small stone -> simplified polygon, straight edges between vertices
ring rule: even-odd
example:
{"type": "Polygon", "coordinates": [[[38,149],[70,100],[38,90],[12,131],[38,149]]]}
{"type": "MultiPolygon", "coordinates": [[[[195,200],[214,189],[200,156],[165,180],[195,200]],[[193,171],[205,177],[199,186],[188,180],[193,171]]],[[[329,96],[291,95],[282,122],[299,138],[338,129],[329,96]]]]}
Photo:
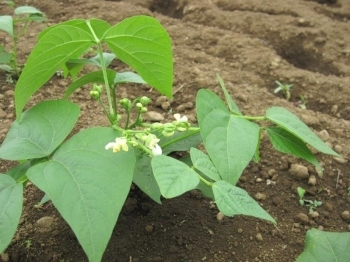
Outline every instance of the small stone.
{"type": "Polygon", "coordinates": [[[312,219],[313,218],[319,217],[319,213],[316,211],[311,211],[313,212],[309,213],[309,215],[312,219]]]}
{"type": "Polygon", "coordinates": [[[344,220],[348,220],[350,217],[350,212],[346,210],[347,211],[343,211],[341,214],[341,216],[344,220]]]}
{"type": "Polygon", "coordinates": [[[36,225],[38,232],[42,233],[46,233],[51,231],[51,228],[54,221],[54,219],[53,217],[45,216],[41,218],[36,222],[36,225]]]}
{"type": "Polygon", "coordinates": [[[289,168],[289,173],[296,177],[296,178],[303,179],[308,179],[309,177],[309,175],[307,167],[304,166],[299,164],[292,164],[290,170],[289,168]]]}
{"type": "Polygon", "coordinates": [[[169,109],[171,105],[169,101],[165,101],[167,102],[163,102],[161,105],[162,109],[166,110],[170,110],[169,109]]]}
{"type": "Polygon", "coordinates": [[[218,212],[220,213],[217,213],[216,218],[218,222],[222,223],[223,220],[225,216],[222,212],[218,212]]]}
{"type": "Polygon", "coordinates": [[[255,196],[256,199],[259,200],[265,200],[266,199],[266,195],[262,193],[256,193],[255,196]]]}
{"type": "Polygon", "coordinates": [[[334,150],[338,153],[339,153],[339,154],[343,152],[343,150],[342,146],[341,146],[337,144],[337,145],[334,146],[334,150]]]}
{"type": "Polygon", "coordinates": [[[349,161],[347,159],[340,157],[333,157],[333,159],[337,162],[343,164],[345,164],[349,161]]]}
{"type": "Polygon", "coordinates": [[[1,254],[1,260],[4,262],[8,262],[9,260],[9,255],[8,254],[4,252],[4,253],[1,254]]]}
{"type": "Polygon", "coordinates": [[[261,242],[262,240],[263,242],[263,238],[261,234],[261,233],[257,233],[256,238],[257,240],[261,242]]]}
{"type": "Polygon", "coordinates": [[[309,223],[309,218],[306,214],[302,213],[299,213],[296,217],[297,220],[302,223],[307,224],[309,223]]]}
{"type": "Polygon", "coordinates": [[[333,206],[329,203],[328,202],[324,203],[324,206],[327,211],[332,211],[333,210],[333,206]]]}
{"type": "Polygon", "coordinates": [[[338,111],[338,105],[333,105],[331,109],[331,112],[334,116],[338,111]]]}
{"type": "Polygon", "coordinates": [[[312,174],[309,178],[308,184],[311,184],[309,185],[315,186],[317,182],[316,177],[313,175],[312,174]]]}
{"type": "Polygon", "coordinates": [[[323,231],[324,229],[324,228],[321,224],[318,228],[318,230],[323,231]]]}
{"type": "Polygon", "coordinates": [[[324,129],[322,130],[318,133],[318,134],[320,138],[324,141],[327,141],[329,138],[330,137],[328,131],[324,129]]]}
{"type": "Polygon", "coordinates": [[[164,116],[162,114],[155,111],[149,111],[144,115],[146,119],[152,122],[160,122],[164,121],[164,116]]]}
{"type": "Polygon", "coordinates": [[[257,178],[256,181],[258,183],[262,182],[264,180],[261,178],[257,178]]]}
{"type": "Polygon", "coordinates": [[[193,104],[192,102],[189,102],[182,104],[177,107],[176,108],[176,112],[182,112],[186,110],[187,109],[192,109],[194,105],[193,104]]]}
{"type": "Polygon", "coordinates": [[[236,231],[241,234],[243,231],[244,230],[240,228],[236,231]]]}
{"type": "Polygon", "coordinates": [[[155,105],[157,106],[161,106],[162,104],[163,103],[168,101],[168,98],[165,96],[159,96],[156,100],[155,105]]]}
{"type": "Polygon", "coordinates": [[[274,169],[270,169],[268,172],[269,176],[272,177],[276,172],[276,170],[274,169]]]}
{"type": "Polygon", "coordinates": [[[6,116],[7,115],[5,111],[3,111],[0,107],[0,119],[4,119],[6,116]]]}
{"type": "Polygon", "coordinates": [[[7,90],[5,93],[5,97],[13,97],[14,95],[14,91],[12,90],[7,90]]]}
{"type": "Polygon", "coordinates": [[[153,225],[147,225],[145,228],[145,229],[148,233],[152,232],[154,228],[153,225]]]}

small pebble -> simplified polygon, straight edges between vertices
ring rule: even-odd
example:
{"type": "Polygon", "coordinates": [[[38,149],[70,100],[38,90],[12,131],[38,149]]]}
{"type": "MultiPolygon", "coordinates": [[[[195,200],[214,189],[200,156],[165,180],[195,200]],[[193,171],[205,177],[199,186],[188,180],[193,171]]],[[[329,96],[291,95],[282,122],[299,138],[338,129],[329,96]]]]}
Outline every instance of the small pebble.
{"type": "Polygon", "coordinates": [[[259,200],[265,200],[266,199],[266,195],[262,193],[256,193],[255,196],[256,199],[259,200]]]}
{"type": "Polygon", "coordinates": [[[222,212],[218,212],[216,216],[217,221],[221,223],[222,223],[223,220],[225,216],[222,212]]]}
{"type": "Polygon", "coordinates": [[[339,154],[343,152],[343,150],[342,146],[341,146],[337,144],[337,145],[334,146],[334,150],[338,153],[339,153],[339,154]]]}
{"type": "Polygon", "coordinates": [[[8,254],[4,252],[5,253],[1,253],[1,260],[4,262],[8,262],[9,260],[9,255],[8,254]]]}
{"type": "Polygon", "coordinates": [[[329,138],[330,137],[328,131],[324,129],[325,130],[322,130],[318,133],[320,138],[324,141],[327,141],[329,138]]]}
{"type": "Polygon", "coordinates": [[[152,232],[154,228],[153,225],[147,225],[145,228],[145,229],[148,233],[152,232]]]}
{"type": "Polygon", "coordinates": [[[264,180],[261,178],[257,178],[256,181],[258,183],[262,182],[264,180]]]}
{"type": "Polygon", "coordinates": [[[319,217],[319,213],[316,211],[311,211],[313,212],[309,213],[309,215],[312,219],[313,218],[319,217]]]}
{"type": "Polygon", "coordinates": [[[349,161],[347,159],[339,157],[333,157],[333,159],[337,162],[343,164],[345,164],[349,161]]]}
{"type": "Polygon", "coordinates": [[[43,233],[50,232],[52,228],[51,228],[54,221],[54,218],[49,216],[45,216],[41,218],[36,222],[36,224],[38,232],[43,233]]]}
{"type": "Polygon", "coordinates": [[[341,216],[344,220],[348,220],[350,217],[350,212],[346,210],[347,211],[343,211],[341,214],[341,216]]]}
{"type": "Polygon", "coordinates": [[[303,213],[299,213],[296,217],[298,221],[302,223],[307,224],[309,223],[309,217],[305,214],[303,213]]]}
{"type": "Polygon", "coordinates": [[[295,177],[301,179],[308,179],[309,177],[309,175],[307,167],[304,166],[299,164],[292,164],[290,170],[289,168],[289,173],[293,175],[295,177]]]}
{"type": "Polygon", "coordinates": [[[243,229],[239,228],[237,232],[241,234],[243,231],[243,229]]]}
{"type": "Polygon", "coordinates": [[[155,122],[160,122],[164,121],[164,116],[162,114],[155,111],[149,111],[145,114],[145,118],[150,121],[155,122]]]}
{"type": "Polygon", "coordinates": [[[258,241],[263,241],[263,237],[262,237],[261,233],[257,233],[256,238],[258,241]]]}
{"type": "Polygon", "coordinates": [[[309,178],[308,184],[313,185],[311,186],[315,186],[317,181],[315,176],[313,175],[312,174],[309,178]]]}

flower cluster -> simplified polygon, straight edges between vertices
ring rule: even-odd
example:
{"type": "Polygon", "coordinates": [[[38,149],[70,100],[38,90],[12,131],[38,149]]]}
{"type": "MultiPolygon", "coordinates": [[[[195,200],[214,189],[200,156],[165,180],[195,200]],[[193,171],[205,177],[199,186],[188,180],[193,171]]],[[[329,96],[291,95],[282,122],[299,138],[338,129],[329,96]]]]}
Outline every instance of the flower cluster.
{"type": "MultiPolygon", "coordinates": [[[[174,114],[175,122],[163,124],[157,123],[152,124],[150,129],[146,129],[145,131],[137,133],[132,132],[128,133],[125,131],[123,137],[116,138],[115,142],[108,143],[105,148],[107,150],[112,148],[114,153],[121,151],[128,151],[128,143],[135,147],[143,148],[146,152],[148,151],[151,155],[156,156],[162,154],[162,149],[159,145],[160,139],[155,135],[149,132],[152,130],[161,130],[163,136],[172,136],[175,131],[183,132],[189,129],[190,125],[186,116],[180,116],[180,114],[174,114]]],[[[128,101],[124,100],[123,103],[126,107],[129,106],[128,101]]],[[[144,108],[140,101],[139,106],[137,104],[135,105],[141,109],[144,108]]]]}

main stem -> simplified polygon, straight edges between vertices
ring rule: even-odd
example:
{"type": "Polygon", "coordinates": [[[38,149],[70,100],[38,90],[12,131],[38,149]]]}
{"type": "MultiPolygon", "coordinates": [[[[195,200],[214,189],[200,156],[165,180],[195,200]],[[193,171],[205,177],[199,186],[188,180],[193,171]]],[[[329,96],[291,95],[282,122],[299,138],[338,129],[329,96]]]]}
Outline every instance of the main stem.
{"type": "Polygon", "coordinates": [[[90,21],[87,21],[87,25],[88,25],[94,38],[98,48],[98,54],[100,58],[102,73],[103,71],[103,76],[105,84],[108,102],[110,113],[109,117],[108,117],[112,125],[115,124],[116,119],[117,119],[115,110],[113,105],[113,101],[111,91],[111,89],[109,85],[108,79],[105,62],[104,60],[102,46],[101,42],[97,37],[92,27],[91,26],[90,21]]]}

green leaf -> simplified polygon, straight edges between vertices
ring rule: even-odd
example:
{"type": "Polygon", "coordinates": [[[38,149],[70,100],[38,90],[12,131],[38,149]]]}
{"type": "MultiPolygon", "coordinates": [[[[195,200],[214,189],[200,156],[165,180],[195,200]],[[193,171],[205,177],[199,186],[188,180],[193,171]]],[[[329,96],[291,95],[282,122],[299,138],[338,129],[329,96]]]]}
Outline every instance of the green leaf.
{"type": "Polygon", "coordinates": [[[307,230],[306,236],[305,243],[306,241],[304,252],[295,260],[298,262],[314,262],[325,261],[329,262],[333,261],[340,262],[346,262],[350,261],[350,233],[346,232],[342,233],[338,232],[326,232],[315,229],[307,230]]]}
{"type": "Polygon", "coordinates": [[[12,17],[8,15],[3,15],[5,16],[0,16],[0,30],[4,31],[11,35],[11,37],[14,37],[13,20],[13,18],[12,17]]]}
{"type": "MultiPolygon", "coordinates": [[[[68,87],[64,95],[64,99],[70,96],[77,89],[86,84],[93,83],[104,83],[104,79],[102,70],[98,70],[100,71],[96,71],[88,73],[84,75],[80,78],[71,83],[68,87]]],[[[108,69],[107,70],[107,76],[110,86],[113,82],[116,76],[116,72],[112,70],[108,69]]]]}
{"type": "Polygon", "coordinates": [[[90,21],[89,22],[95,33],[98,39],[101,39],[103,35],[111,26],[105,21],[98,19],[92,18],[94,19],[87,20],[81,19],[75,19],[67,21],[65,21],[47,28],[40,33],[38,39],[40,40],[42,37],[55,28],[66,25],[68,26],[72,26],[76,27],[85,31],[89,34],[91,34],[91,31],[88,25],[87,26],[87,21],[90,21]]]}
{"type": "Polygon", "coordinates": [[[5,70],[7,72],[12,72],[13,71],[12,67],[11,67],[7,65],[0,64],[0,69],[5,70]]]}
{"type": "Polygon", "coordinates": [[[280,127],[268,127],[266,129],[271,142],[276,149],[280,152],[290,154],[297,157],[305,160],[314,165],[320,170],[322,170],[322,168],[315,157],[311,152],[304,142],[300,139],[292,134],[288,132],[284,129],[280,127]]]}
{"type": "Polygon", "coordinates": [[[212,110],[217,109],[218,109],[224,112],[229,113],[229,112],[226,106],[222,100],[216,94],[209,90],[204,89],[200,89],[197,93],[196,101],[196,105],[197,119],[199,124],[202,124],[201,123],[207,114],[209,114],[212,110]]]}
{"type": "Polygon", "coordinates": [[[188,191],[193,189],[197,186],[199,182],[199,178],[196,172],[187,165],[173,158],[163,155],[153,157],[151,163],[154,175],[160,189],[160,191],[165,198],[172,198],[180,195],[188,191]]]}
{"type": "Polygon", "coordinates": [[[221,180],[214,183],[213,186],[213,191],[216,203],[220,211],[227,216],[242,215],[252,216],[270,221],[276,225],[276,222],[254,199],[250,197],[246,191],[240,188],[221,180]]]}
{"type": "Polygon", "coordinates": [[[331,155],[336,156],[340,156],[325,144],[319,137],[315,135],[307,125],[301,121],[298,117],[287,110],[281,107],[272,107],[266,111],[266,118],[268,119],[292,134],[315,148],[321,152],[331,155]]]}
{"type": "Polygon", "coordinates": [[[26,14],[43,14],[43,13],[34,7],[30,6],[19,6],[21,7],[17,7],[14,11],[15,15],[26,14]]]}
{"type": "Polygon", "coordinates": [[[119,84],[131,82],[132,83],[146,84],[146,82],[138,75],[132,72],[124,72],[120,73],[117,73],[115,78],[114,81],[115,84],[119,84]]]}
{"type": "Polygon", "coordinates": [[[242,115],[238,107],[232,98],[229,94],[221,77],[217,74],[217,78],[219,81],[221,87],[224,93],[226,101],[231,112],[237,115],[242,115]]]}
{"type": "Polygon", "coordinates": [[[197,149],[192,147],[190,150],[190,154],[192,162],[194,167],[201,172],[211,179],[215,181],[221,180],[221,178],[217,170],[208,155],[197,149]]]}
{"type": "Polygon", "coordinates": [[[179,151],[188,151],[191,147],[195,147],[202,142],[202,139],[200,135],[199,130],[189,130],[182,132],[176,131],[173,136],[168,137],[160,136],[162,141],[158,142],[162,149],[163,154],[166,155],[172,152],[179,151]]]}
{"type": "Polygon", "coordinates": [[[10,243],[16,231],[22,211],[23,195],[23,188],[22,184],[17,184],[15,180],[11,177],[7,175],[0,174],[0,253],[2,253],[10,243]]]}
{"type": "Polygon", "coordinates": [[[62,142],[67,136],[73,128],[79,116],[79,107],[74,103],[64,100],[55,100],[51,101],[45,101],[40,103],[23,113],[19,122],[14,121],[3,143],[0,148],[0,158],[11,160],[19,160],[45,157],[51,154],[62,142]]]}
{"type": "Polygon", "coordinates": [[[256,151],[259,140],[259,126],[245,119],[234,116],[217,109],[214,109],[204,118],[200,126],[203,139],[206,150],[219,173],[222,179],[234,185],[236,184],[241,174],[252,159],[256,151]]]}
{"type": "MultiPolygon", "coordinates": [[[[94,65],[100,68],[102,67],[101,62],[99,55],[97,55],[93,57],[88,59],[70,59],[70,60],[66,62],[65,67],[63,67],[64,75],[66,77],[67,77],[69,73],[71,75],[73,79],[75,79],[79,73],[86,64],[89,64],[94,65]]],[[[103,57],[105,66],[108,67],[109,65],[113,60],[116,56],[114,54],[108,53],[103,53],[103,57]]]]}
{"type": "Polygon", "coordinates": [[[160,204],[161,204],[161,200],[160,199],[161,193],[158,185],[153,174],[151,164],[151,160],[152,158],[150,157],[141,150],[139,149],[135,149],[135,155],[137,160],[134,172],[133,178],[133,182],[146,194],[156,202],[160,204]]]}
{"type": "Polygon", "coordinates": [[[12,53],[2,52],[0,50],[0,64],[8,64],[10,63],[13,56],[13,54],[12,53]]]}
{"type": "Polygon", "coordinates": [[[105,150],[105,145],[122,135],[111,128],[97,127],[86,129],[75,135],[57,150],[50,161],[36,165],[28,170],[27,175],[32,182],[47,194],[63,217],[72,228],[90,261],[100,261],[110,238],[118,216],[127,196],[132,180],[133,172],[135,165],[135,156],[131,147],[128,152],[114,153],[110,150],[105,150]]]}
{"type": "Polygon", "coordinates": [[[55,72],[69,59],[79,57],[86,49],[94,44],[92,36],[84,30],[77,27],[66,25],[62,25],[53,28],[46,33],[39,41],[32,51],[28,59],[15,88],[15,106],[17,119],[21,118],[22,110],[29,99],[44,83],[48,81],[55,72]]]}
{"type": "Polygon", "coordinates": [[[156,19],[148,16],[135,16],[126,19],[109,29],[104,36],[104,40],[110,49],[116,54],[119,59],[133,68],[147,83],[155,88],[161,93],[166,95],[172,98],[173,66],[171,41],[167,32],[156,19]]]}
{"type": "Polygon", "coordinates": [[[7,175],[12,177],[17,183],[21,183],[27,179],[26,173],[29,168],[31,167],[31,163],[28,161],[25,162],[20,164],[14,167],[7,171],[7,175]]]}

